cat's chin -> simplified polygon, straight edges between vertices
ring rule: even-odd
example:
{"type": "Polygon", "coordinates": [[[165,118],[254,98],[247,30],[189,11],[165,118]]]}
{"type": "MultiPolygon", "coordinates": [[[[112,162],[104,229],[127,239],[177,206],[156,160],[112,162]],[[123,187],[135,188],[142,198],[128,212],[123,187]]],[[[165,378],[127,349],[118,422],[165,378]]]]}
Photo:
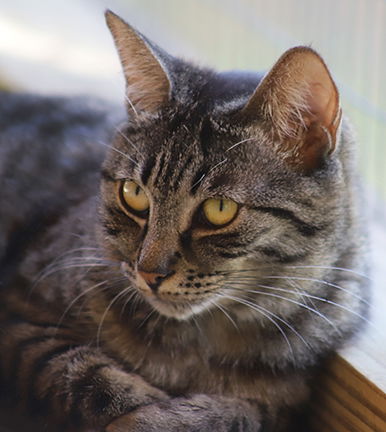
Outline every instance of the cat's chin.
{"type": "Polygon", "coordinates": [[[189,303],[177,304],[172,302],[166,301],[156,298],[147,298],[146,300],[159,314],[169,318],[173,318],[177,320],[186,320],[207,310],[210,306],[210,302],[204,301],[197,303],[193,304],[189,303]]]}

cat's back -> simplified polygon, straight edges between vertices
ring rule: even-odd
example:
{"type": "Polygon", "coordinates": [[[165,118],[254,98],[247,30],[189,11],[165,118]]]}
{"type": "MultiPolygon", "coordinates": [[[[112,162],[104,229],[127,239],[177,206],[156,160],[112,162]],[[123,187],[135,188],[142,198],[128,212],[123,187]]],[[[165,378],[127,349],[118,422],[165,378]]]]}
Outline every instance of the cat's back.
{"type": "Polygon", "coordinates": [[[120,117],[120,111],[100,101],[75,98],[48,97],[8,92],[0,92],[0,182],[1,186],[0,201],[0,268],[3,272],[9,262],[32,241],[44,224],[57,217],[70,206],[84,199],[97,188],[99,171],[106,149],[104,144],[109,142],[112,133],[120,117]]]}

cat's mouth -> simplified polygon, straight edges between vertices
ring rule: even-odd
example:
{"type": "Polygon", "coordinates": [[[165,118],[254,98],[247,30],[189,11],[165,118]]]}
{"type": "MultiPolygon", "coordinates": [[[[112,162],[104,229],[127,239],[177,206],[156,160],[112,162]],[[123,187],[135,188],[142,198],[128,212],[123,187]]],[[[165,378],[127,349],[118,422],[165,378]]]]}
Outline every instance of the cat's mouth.
{"type": "Polygon", "coordinates": [[[190,318],[191,316],[199,314],[208,309],[212,303],[211,296],[207,294],[204,296],[199,296],[191,294],[183,294],[176,292],[174,293],[170,292],[154,292],[149,289],[139,286],[138,289],[144,299],[160,314],[170,318],[174,318],[180,320],[184,320],[190,318]]]}

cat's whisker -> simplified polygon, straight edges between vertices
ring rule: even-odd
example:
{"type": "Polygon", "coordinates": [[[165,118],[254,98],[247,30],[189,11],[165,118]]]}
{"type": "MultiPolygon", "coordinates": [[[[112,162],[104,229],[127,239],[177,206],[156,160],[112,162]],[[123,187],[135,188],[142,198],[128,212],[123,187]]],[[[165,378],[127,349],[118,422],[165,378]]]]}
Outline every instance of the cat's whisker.
{"type": "Polygon", "coordinates": [[[130,302],[135,296],[139,295],[137,291],[134,287],[130,287],[132,288],[132,292],[131,293],[125,301],[121,308],[120,317],[122,317],[127,306],[130,302]]]}
{"type": "Polygon", "coordinates": [[[192,313],[191,315],[191,319],[196,327],[199,333],[202,335],[204,334],[200,325],[197,319],[192,307],[190,308],[192,313]]]}
{"type": "Polygon", "coordinates": [[[135,106],[132,102],[131,100],[127,94],[127,92],[125,92],[124,98],[128,103],[130,107],[133,111],[136,117],[140,116],[139,115],[138,112],[135,107],[135,106]]]}
{"type": "Polygon", "coordinates": [[[117,128],[115,128],[116,132],[122,136],[128,144],[130,144],[139,155],[141,155],[141,153],[135,144],[128,138],[126,134],[123,133],[121,129],[117,128]]]}
{"type": "Polygon", "coordinates": [[[57,256],[52,262],[56,262],[68,255],[70,255],[78,253],[82,253],[86,251],[99,251],[100,249],[101,248],[93,247],[78,247],[66,251],[63,253],[57,256]]]}
{"type": "Polygon", "coordinates": [[[81,260],[86,258],[89,259],[103,259],[100,257],[86,257],[82,255],[78,256],[70,256],[79,252],[79,253],[87,251],[88,252],[92,251],[96,251],[99,249],[95,248],[74,248],[59,255],[54,259],[47,265],[42,269],[38,276],[39,276],[46,271],[49,270],[57,265],[60,265],[67,262],[71,260],[81,260]]]}
{"type": "Polygon", "coordinates": [[[89,270],[92,268],[101,267],[106,267],[105,263],[75,263],[73,264],[61,265],[49,270],[49,271],[45,272],[41,275],[38,278],[34,283],[34,287],[35,286],[41,282],[41,281],[55,273],[59,271],[66,270],[74,268],[85,268],[89,270]]]}
{"type": "Polygon", "coordinates": [[[207,171],[206,175],[208,176],[209,174],[210,173],[220,166],[228,161],[228,158],[224,158],[224,159],[216,164],[207,171]]]}
{"type": "MultiPolygon", "coordinates": [[[[296,266],[288,264],[281,264],[282,268],[311,270],[314,269],[318,269],[331,270],[350,273],[369,280],[373,280],[369,276],[363,273],[348,268],[332,266],[307,265],[296,265],[296,266]]],[[[232,269],[219,271],[216,273],[225,275],[228,274],[234,274],[251,273],[256,271],[262,268],[273,268],[277,266],[277,264],[257,263],[254,267],[249,268],[237,269],[232,269]]]]}
{"type": "Polygon", "coordinates": [[[152,307],[150,311],[146,316],[141,322],[138,327],[138,329],[142,328],[150,318],[150,317],[157,311],[153,308],[152,307]]]}
{"type": "Polygon", "coordinates": [[[102,259],[87,259],[81,258],[83,259],[70,259],[61,261],[47,267],[44,271],[39,277],[47,274],[50,275],[54,273],[63,269],[71,268],[76,267],[92,267],[103,266],[107,268],[113,268],[120,269],[120,264],[116,262],[111,261],[102,259]]]}
{"type": "Polygon", "coordinates": [[[67,257],[63,256],[61,257],[56,259],[46,266],[44,268],[41,273],[52,268],[53,268],[58,265],[61,265],[69,263],[80,263],[82,262],[87,263],[91,261],[98,262],[104,262],[108,264],[114,264],[118,265],[117,261],[110,260],[102,257],[96,256],[81,256],[67,257]]]}
{"type": "Polygon", "coordinates": [[[206,176],[205,172],[204,174],[202,174],[200,178],[191,186],[191,190],[194,190],[195,187],[201,183],[206,176]]]}
{"type": "Polygon", "coordinates": [[[133,297],[133,300],[130,306],[131,306],[131,310],[133,314],[134,314],[138,306],[142,303],[143,299],[143,297],[139,294],[137,290],[136,289],[136,294],[138,294],[133,297]]]}
{"type": "Polygon", "coordinates": [[[226,150],[225,152],[227,152],[233,149],[239,145],[246,142],[251,141],[256,141],[256,138],[255,137],[251,137],[251,138],[244,139],[240,141],[239,141],[232,145],[227,149],[226,150]]]}
{"type": "Polygon", "coordinates": [[[102,258],[94,257],[74,257],[72,258],[64,259],[60,261],[57,261],[48,265],[44,270],[45,271],[49,271],[59,267],[70,265],[85,264],[85,265],[92,264],[103,264],[112,266],[114,265],[119,266],[120,264],[116,262],[102,258]]]}
{"type": "Polygon", "coordinates": [[[59,319],[56,325],[56,328],[59,329],[65,317],[76,303],[83,297],[85,296],[92,291],[95,290],[100,287],[106,285],[109,281],[107,280],[101,281],[103,282],[98,283],[83,291],[71,301],[69,305],[66,308],[59,319]]]}
{"type": "Polygon", "coordinates": [[[59,256],[52,261],[48,265],[44,267],[41,273],[54,267],[54,266],[69,262],[73,260],[81,261],[82,260],[86,261],[89,260],[98,260],[98,261],[102,260],[106,261],[113,262],[113,261],[97,256],[71,256],[72,252],[67,252],[59,256]]]}
{"type": "MultiPolygon", "coordinates": [[[[92,289],[87,289],[87,293],[86,291],[83,296],[79,295],[77,301],[81,300],[83,297],[83,303],[78,308],[78,315],[79,315],[84,305],[90,297],[90,293],[93,292],[92,295],[113,289],[117,284],[121,284],[126,281],[127,281],[127,277],[117,277],[113,279],[106,279],[105,282],[106,282],[104,287],[102,284],[102,287],[97,284],[90,288],[94,288],[92,289]]],[[[76,302],[71,306],[74,307],[75,303],[76,302]]],[[[66,313],[70,312],[68,310],[66,313]]]]}
{"type": "MultiPolygon", "coordinates": [[[[313,350],[312,346],[308,343],[305,339],[289,322],[278,315],[260,305],[256,305],[255,303],[251,302],[249,296],[248,299],[241,299],[246,303],[243,303],[247,306],[260,309],[268,314],[277,320],[282,323],[292,331],[303,343],[308,349],[313,350]]],[[[236,299],[240,300],[240,297],[236,299]]]]}
{"type": "Polygon", "coordinates": [[[104,146],[116,152],[132,162],[135,166],[139,167],[139,165],[137,161],[136,161],[128,155],[122,152],[116,148],[111,145],[101,142],[103,141],[98,141],[99,144],[104,146]]]}
{"type": "MultiPolygon", "coordinates": [[[[229,287],[229,288],[245,293],[255,294],[259,295],[263,295],[276,298],[287,301],[303,308],[315,314],[326,321],[330,325],[331,325],[338,334],[341,334],[340,330],[337,327],[333,322],[320,312],[305,304],[293,299],[283,296],[277,294],[269,293],[259,290],[253,289],[240,288],[239,283],[235,286],[230,284],[225,286],[225,288],[229,287]]],[[[255,284],[249,284],[246,286],[258,287],[269,290],[274,291],[279,291],[291,294],[293,295],[294,293],[283,288],[273,287],[265,285],[255,284]]],[[[304,297],[310,298],[310,295],[306,293],[302,293],[304,297]]]]}
{"type": "MultiPolygon", "coordinates": [[[[339,285],[326,281],[320,279],[303,277],[291,276],[264,275],[263,278],[266,279],[276,279],[288,281],[288,282],[293,281],[303,281],[319,283],[327,286],[335,288],[342,291],[364,303],[370,306],[370,303],[360,296],[339,285]]],[[[243,276],[241,277],[226,277],[226,281],[238,281],[243,282],[252,281],[256,281],[256,277],[252,276],[243,276]]]]}
{"type": "Polygon", "coordinates": [[[274,324],[281,334],[286,342],[294,359],[295,357],[293,348],[287,336],[282,328],[275,320],[275,314],[260,306],[252,303],[247,300],[227,294],[221,293],[222,298],[223,297],[244,305],[259,313],[267,318],[270,322],[274,324]]]}
{"type": "Polygon", "coordinates": [[[304,295],[304,292],[294,281],[290,280],[288,282],[291,287],[301,296],[304,303],[307,304],[311,305],[312,308],[317,311],[320,312],[318,308],[313,301],[313,300],[308,297],[304,295]]]}
{"type": "MultiPolygon", "coordinates": [[[[217,302],[216,301],[212,301],[211,304],[212,304],[219,309],[232,324],[239,333],[240,331],[240,330],[237,324],[234,320],[226,310],[226,308],[217,302]]],[[[221,295],[219,294],[215,295],[221,298],[221,295]]]]}
{"type": "Polygon", "coordinates": [[[103,324],[106,318],[108,313],[112,307],[120,298],[124,296],[129,292],[131,291],[132,287],[133,286],[128,286],[117,294],[113,298],[105,309],[105,310],[101,317],[98,327],[96,335],[96,345],[100,347],[100,340],[103,324]]]}
{"type": "Polygon", "coordinates": [[[360,296],[337,284],[330,282],[314,278],[301,277],[287,276],[268,276],[265,278],[270,279],[282,279],[290,281],[288,280],[306,281],[319,283],[327,286],[335,288],[344,292],[356,298],[362,302],[368,305],[370,305],[370,303],[360,296]]]}
{"type": "Polygon", "coordinates": [[[112,284],[109,284],[97,290],[93,290],[95,291],[93,293],[83,297],[83,301],[81,305],[77,308],[78,310],[77,315],[77,319],[81,315],[83,307],[86,305],[92,295],[93,296],[100,294],[98,293],[108,292],[115,284],[116,283],[112,284]]]}
{"type": "Polygon", "coordinates": [[[207,171],[206,173],[202,174],[200,178],[193,184],[191,188],[192,190],[203,181],[205,177],[207,177],[210,173],[221,165],[225,163],[228,159],[226,158],[216,164],[207,171]]]}
{"type": "Polygon", "coordinates": [[[287,268],[302,269],[321,269],[339,271],[344,272],[351,273],[366,279],[371,280],[372,280],[369,276],[361,272],[355,271],[355,270],[342,267],[330,266],[309,265],[299,266],[298,264],[297,266],[291,265],[286,265],[287,268]]]}
{"type": "MultiPolygon", "coordinates": [[[[83,274],[81,279],[78,280],[84,279],[91,270],[97,268],[113,268],[119,264],[115,261],[108,260],[97,257],[79,257],[79,259],[76,257],[70,259],[61,261],[56,260],[48,265],[38,274],[36,279],[33,283],[28,291],[27,297],[27,301],[29,301],[33,293],[38,286],[43,280],[56,273],[62,271],[74,268],[85,268],[86,270],[83,274]]],[[[116,271],[112,270],[110,271],[116,279],[116,271]]]]}
{"type": "MultiPolygon", "coordinates": [[[[280,296],[280,295],[257,290],[250,290],[242,288],[236,285],[236,286],[229,284],[229,288],[239,290],[243,292],[249,292],[255,294],[278,298],[295,304],[306,309],[311,311],[318,315],[322,318],[326,320],[329,324],[333,326],[336,331],[340,334],[341,333],[336,326],[326,316],[304,304],[297,301],[284,296],[280,296]]],[[[374,327],[373,323],[365,317],[359,313],[353,310],[331,300],[321,297],[306,293],[302,293],[305,297],[309,298],[325,303],[329,304],[346,311],[356,316],[370,325],[374,327]]],[[[252,286],[259,287],[265,289],[279,291],[284,291],[291,294],[295,293],[282,288],[274,287],[266,285],[258,284],[251,284],[246,286],[252,286]]]]}

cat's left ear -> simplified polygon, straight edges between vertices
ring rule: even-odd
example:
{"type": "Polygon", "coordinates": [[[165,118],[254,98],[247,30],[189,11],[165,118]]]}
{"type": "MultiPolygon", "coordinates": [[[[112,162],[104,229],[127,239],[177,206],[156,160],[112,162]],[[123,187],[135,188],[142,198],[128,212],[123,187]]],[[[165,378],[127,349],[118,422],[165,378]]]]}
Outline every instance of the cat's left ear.
{"type": "Polygon", "coordinates": [[[341,119],[341,113],[338,90],[322,58],[313,49],[306,47],[297,47],[287,51],[277,62],[271,70],[263,79],[243,109],[241,114],[246,118],[258,122],[268,131],[278,150],[294,167],[303,172],[310,172],[319,167],[325,158],[335,150],[338,131],[341,119]]]}
{"type": "Polygon", "coordinates": [[[118,51],[126,82],[127,107],[129,111],[139,112],[154,113],[169,101],[171,92],[171,82],[168,75],[166,66],[167,54],[129,25],[117,15],[107,9],[105,15],[107,24],[111,32],[118,51]]]}

